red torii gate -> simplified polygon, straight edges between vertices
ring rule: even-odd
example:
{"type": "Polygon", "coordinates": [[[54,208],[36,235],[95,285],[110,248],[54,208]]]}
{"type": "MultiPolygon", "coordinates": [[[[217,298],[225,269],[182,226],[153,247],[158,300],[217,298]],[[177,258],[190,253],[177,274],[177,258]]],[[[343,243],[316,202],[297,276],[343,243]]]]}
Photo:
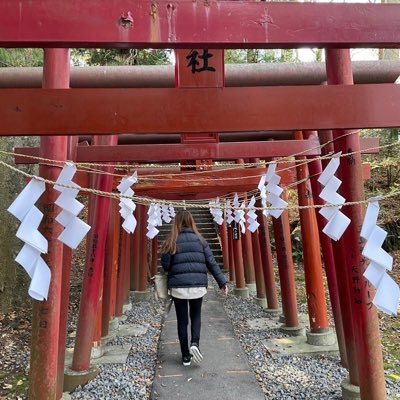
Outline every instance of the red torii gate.
{"type": "MultiPolygon", "coordinates": [[[[326,80],[325,64],[321,62],[309,62],[303,63],[225,64],[225,87],[231,87],[301,85],[318,85],[326,80]]],[[[174,65],[137,65],[133,66],[88,66],[71,67],[70,88],[118,87],[128,88],[135,87],[175,87],[174,72],[174,65]]],[[[399,75],[399,67],[400,61],[392,60],[379,61],[352,61],[354,82],[358,84],[375,83],[394,83],[399,75]]],[[[40,88],[42,83],[42,67],[3,67],[0,88],[40,88]]]]}
{"type": "MultiPolygon", "coordinates": [[[[60,71],[68,71],[68,63],[58,57],[67,53],[62,51],[48,51],[45,68],[46,84],[52,90],[1,90],[0,95],[1,117],[4,122],[0,131],[2,135],[51,134],[55,132],[67,135],[137,132],[220,132],[273,129],[333,129],[399,126],[397,111],[400,100],[400,90],[394,85],[379,85],[351,86],[351,65],[348,53],[334,47],[400,47],[396,34],[399,12],[397,5],[373,5],[272,3],[266,8],[264,3],[220,2],[195,3],[197,18],[193,19],[192,3],[172,4],[160,1],[155,10],[149,0],[127,6],[133,17],[121,14],[121,6],[126,6],[124,1],[94,7],[93,0],[82,4],[78,1],[53,3],[48,0],[18,4],[10,0],[0,3],[0,45],[8,47],[72,47],[76,46],[185,48],[189,47],[230,48],[287,48],[307,45],[327,48],[328,83],[346,85],[307,88],[284,87],[272,89],[259,88],[199,89],[145,90],[57,90],[53,88],[67,86],[64,82],[52,80],[57,61],[61,61],[60,71]],[[196,117],[188,105],[195,100],[199,110],[209,110],[216,123],[196,117]],[[96,122],[90,111],[81,110],[83,105],[96,106],[100,117],[96,122]],[[252,108],[243,103],[243,95],[251,96],[252,108]],[[144,107],[152,107],[164,118],[157,118],[144,107]],[[91,20],[81,19],[86,10],[91,13],[91,20]],[[353,29],[352,23],[358,20],[358,29],[353,29]],[[236,30],[239,21],[244,30],[236,30]],[[95,98],[103,95],[102,104],[95,98]],[[139,95],[144,97],[140,103],[137,99],[139,95]],[[266,116],[265,110],[274,115],[266,116]],[[190,120],[179,117],[190,116],[190,120]]],[[[385,399],[385,394],[376,311],[367,308],[368,290],[360,287],[361,304],[351,301],[351,332],[353,343],[346,343],[351,381],[360,384],[362,399],[385,399]]],[[[347,246],[347,255],[339,251],[343,268],[355,263],[358,268],[357,276],[362,280],[363,265],[358,244],[358,231],[362,214],[362,206],[351,206],[345,210],[353,222],[339,246],[339,250],[347,246]]],[[[346,177],[343,193],[348,201],[363,200],[363,192],[357,177],[361,176],[360,154],[354,156],[354,164],[341,165],[340,174],[346,177]]],[[[43,157],[63,160],[66,152],[58,146],[62,139],[42,138],[43,157]]],[[[359,147],[358,135],[351,135],[339,140],[335,149],[358,151],[359,147]]],[[[37,322],[45,320],[42,311],[51,309],[51,300],[38,309],[37,322]]],[[[55,366],[43,359],[46,377],[51,375],[48,369],[55,366]]],[[[48,171],[55,173],[55,168],[43,167],[43,176],[49,177],[48,171]]],[[[42,386],[51,398],[50,388],[45,380],[42,386]]],[[[344,274],[350,280],[349,272],[344,269],[344,274]]],[[[335,132],[338,139],[344,132],[335,132]]],[[[56,262],[56,250],[51,259],[56,262]]],[[[57,298],[54,306],[57,314],[57,298]]]]}
{"type": "MultiPolygon", "coordinates": [[[[310,140],[260,141],[216,143],[186,144],[141,144],[106,146],[93,145],[89,146],[84,145],[76,147],[76,162],[115,162],[119,161],[128,162],[150,162],[161,161],[178,162],[183,159],[194,160],[211,159],[215,161],[224,160],[234,160],[238,158],[258,158],[263,159],[273,157],[285,157],[300,153],[305,156],[315,156],[320,154],[319,140],[310,140]]],[[[16,164],[36,164],[39,160],[27,156],[39,157],[40,148],[14,148],[16,164]]],[[[360,138],[361,151],[370,154],[378,152],[379,142],[378,138],[360,138]]]]}
{"type": "Polygon", "coordinates": [[[136,89],[3,89],[0,104],[2,123],[0,127],[0,135],[52,135],[55,131],[62,135],[137,133],[167,133],[238,132],[268,130],[312,130],[396,127],[400,102],[400,86],[395,84],[367,85],[342,85],[233,88],[159,89],[152,88],[136,89]],[[200,116],[197,110],[208,110],[207,119],[200,116]],[[375,110],[372,114],[365,111],[371,107],[375,110]],[[192,109],[196,103],[196,112],[192,109]],[[243,101],[251,98],[251,102],[243,101]]]}
{"type": "Polygon", "coordinates": [[[306,46],[324,48],[354,48],[399,47],[398,36],[398,7],[394,4],[331,4],[271,3],[240,1],[177,2],[142,0],[135,1],[117,0],[110,4],[106,1],[89,0],[84,2],[73,0],[67,2],[47,0],[15,2],[11,0],[3,0],[0,6],[1,47],[53,47],[150,48],[266,48],[294,48],[306,46]],[[90,14],[90,19],[81,17],[90,14]]]}

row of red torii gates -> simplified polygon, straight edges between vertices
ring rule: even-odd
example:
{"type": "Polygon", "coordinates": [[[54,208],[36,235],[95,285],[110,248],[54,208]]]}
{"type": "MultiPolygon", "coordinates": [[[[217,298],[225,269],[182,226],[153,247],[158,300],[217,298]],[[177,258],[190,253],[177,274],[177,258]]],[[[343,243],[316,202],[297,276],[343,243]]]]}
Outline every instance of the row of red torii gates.
{"type": "MultiPolygon", "coordinates": [[[[322,155],[332,151],[357,152],[342,161],[338,174],[342,180],[341,193],[349,202],[363,200],[363,169],[360,151],[362,145],[355,129],[399,126],[400,89],[394,83],[354,85],[349,47],[399,47],[398,24],[400,9],[395,5],[310,4],[227,1],[188,2],[138,1],[134,3],[118,0],[113,2],[42,0],[36,2],[4,0],[0,5],[0,45],[6,47],[45,47],[42,89],[0,89],[0,135],[41,135],[40,149],[16,149],[19,154],[38,155],[45,159],[128,163],[182,161],[191,166],[221,160],[231,160],[238,163],[302,153],[301,157],[312,161],[306,166],[297,167],[296,174],[282,173],[284,185],[311,176],[311,180],[297,184],[299,205],[321,204],[318,197],[319,189],[315,178],[322,170],[323,162],[312,159],[320,154],[318,144],[324,144],[322,155]],[[176,88],[106,89],[70,89],[70,66],[69,51],[71,47],[148,48],[176,48],[176,88]],[[224,87],[223,49],[229,48],[295,48],[305,46],[325,48],[327,85],[260,87],[224,87]],[[118,145],[118,134],[172,134],[181,133],[181,143],[162,146],[153,141],[146,144],[118,145]],[[272,140],[293,132],[293,140],[219,143],[219,133],[268,132],[272,140]],[[95,135],[91,146],[78,145],[78,135],[95,135]]],[[[350,383],[360,388],[361,398],[369,400],[385,399],[386,395],[377,311],[371,304],[373,293],[363,275],[366,265],[361,253],[359,233],[364,211],[361,204],[343,208],[352,222],[341,240],[333,242],[319,232],[323,223],[312,209],[302,209],[300,213],[306,286],[311,332],[317,334],[329,330],[324,293],[320,252],[321,244],[342,364],[348,369],[350,383]]],[[[145,292],[148,284],[147,243],[145,239],[146,206],[138,205],[136,214],[139,224],[133,237],[121,232],[117,204],[106,197],[90,197],[89,202],[89,223],[93,226],[89,235],[72,371],[89,374],[91,350],[108,331],[109,324],[122,314],[123,304],[128,301],[130,290],[145,292]]],[[[45,215],[41,228],[49,242],[49,253],[44,258],[53,272],[48,301],[33,303],[33,332],[30,369],[30,399],[60,399],[63,389],[65,344],[72,252],[56,240],[62,228],[53,222],[58,212],[53,204],[58,194],[49,186],[40,203],[45,215]]],[[[237,292],[255,281],[258,298],[266,298],[268,309],[278,309],[267,222],[260,213],[261,227],[255,234],[246,233],[240,240],[232,240],[232,230],[223,225],[220,230],[225,267],[235,281],[237,292]]],[[[174,180],[170,170],[164,175],[168,181],[146,180],[135,185],[136,194],[167,199],[198,199],[238,192],[244,194],[256,188],[262,168],[248,168],[221,172],[208,171],[196,182],[174,180]],[[243,177],[233,182],[217,178],[243,177]]],[[[273,224],[286,328],[295,330],[299,327],[288,215],[287,210],[273,224]]],[[[115,183],[110,175],[98,175],[94,180],[82,173],[78,183],[111,193],[115,183]]],[[[59,173],[59,167],[40,164],[40,176],[55,181],[59,173]]],[[[157,239],[152,241],[151,273],[156,272],[157,239]]],[[[17,158],[17,162],[35,162],[31,160],[17,158]]],[[[147,175],[160,172],[146,170],[147,175]]]]}

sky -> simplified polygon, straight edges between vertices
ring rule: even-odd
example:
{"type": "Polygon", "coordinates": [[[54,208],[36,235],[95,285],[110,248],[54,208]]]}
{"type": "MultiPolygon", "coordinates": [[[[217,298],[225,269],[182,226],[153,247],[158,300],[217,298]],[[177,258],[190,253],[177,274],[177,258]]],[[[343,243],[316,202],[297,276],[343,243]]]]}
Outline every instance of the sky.
{"type": "MultiPolygon", "coordinates": [[[[371,60],[378,60],[378,53],[377,49],[351,49],[351,57],[352,61],[371,60]]],[[[310,62],[315,61],[315,56],[311,49],[303,48],[298,50],[299,57],[301,61],[306,62],[310,62]]],[[[324,59],[324,53],[323,56],[324,59]]]]}

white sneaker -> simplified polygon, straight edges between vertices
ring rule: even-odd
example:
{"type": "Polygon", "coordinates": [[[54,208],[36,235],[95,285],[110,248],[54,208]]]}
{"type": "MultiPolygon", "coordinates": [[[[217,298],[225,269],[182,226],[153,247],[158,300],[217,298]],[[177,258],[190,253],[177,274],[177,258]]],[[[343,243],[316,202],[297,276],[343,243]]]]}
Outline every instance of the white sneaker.
{"type": "Polygon", "coordinates": [[[182,357],[182,360],[183,366],[189,366],[191,365],[191,361],[192,357],[191,355],[189,356],[182,357]]]}
{"type": "Polygon", "coordinates": [[[194,344],[192,344],[190,348],[190,353],[193,357],[193,361],[198,364],[203,360],[203,356],[200,351],[198,345],[194,344]]]}

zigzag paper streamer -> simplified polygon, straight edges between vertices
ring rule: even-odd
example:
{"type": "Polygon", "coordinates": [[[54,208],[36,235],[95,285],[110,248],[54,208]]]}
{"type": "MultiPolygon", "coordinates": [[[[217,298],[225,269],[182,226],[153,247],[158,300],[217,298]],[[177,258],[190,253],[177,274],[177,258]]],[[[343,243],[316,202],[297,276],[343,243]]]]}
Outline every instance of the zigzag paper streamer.
{"type": "Polygon", "coordinates": [[[400,298],[400,288],[396,283],[386,272],[392,270],[393,260],[392,256],[382,249],[382,245],[387,235],[385,231],[377,225],[377,220],[379,212],[379,205],[378,198],[371,198],[366,212],[360,236],[366,240],[362,255],[371,261],[364,273],[364,277],[377,289],[375,296],[372,302],[379,309],[386,313],[393,315],[397,315],[400,298]]]}
{"type": "Polygon", "coordinates": [[[234,220],[234,218],[232,214],[232,210],[230,200],[227,200],[226,205],[226,220],[227,224],[231,224],[234,220]]]}
{"type": "Polygon", "coordinates": [[[164,204],[161,206],[161,210],[162,220],[167,223],[170,223],[172,219],[171,220],[170,210],[168,206],[164,204]]]}
{"type": "Polygon", "coordinates": [[[279,185],[280,180],[280,176],[275,173],[276,169],[276,163],[271,163],[268,167],[266,174],[261,177],[258,187],[260,191],[261,196],[261,200],[263,207],[268,207],[267,203],[270,203],[270,207],[278,209],[270,210],[264,210],[263,213],[266,216],[270,215],[275,218],[279,218],[288,204],[287,202],[280,198],[281,193],[282,195],[283,189],[279,185]]]}
{"type": "MultiPolygon", "coordinates": [[[[134,212],[136,208],[136,204],[131,199],[127,198],[122,198],[119,204],[120,208],[120,212],[121,216],[124,220],[122,224],[122,228],[127,232],[131,234],[135,231],[137,225],[137,221],[134,216],[134,212]]],[[[137,183],[137,173],[136,171],[130,176],[123,177],[120,183],[117,188],[121,194],[127,197],[133,197],[134,191],[130,188],[133,184],[137,183]]]]}
{"type": "Polygon", "coordinates": [[[156,226],[161,226],[162,224],[160,205],[152,203],[149,208],[148,213],[148,220],[147,231],[146,235],[149,239],[153,239],[159,232],[159,231],[156,226]]]}
{"type": "Polygon", "coordinates": [[[210,212],[213,217],[213,220],[219,225],[221,225],[223,222],[224,221],[223,216],[223,211],[222,211],[219,199],[218,197],[215,201],[211,201],[209,202],[210,208],[210,212]]]}
{"type": "Polygon", "coordinates": [[[234,209],[235,207],[234,216],[234,221],[236,222],[240,225],[242,234],[244,234],[246,229],[245,224],[246,220],[245,219],[245,205],[244,201],[240,206],[239,203],[237,192],[234,197],[233,203],[234,209]]]}
{"type": "Polygon", "coordinates": [[[247,217],[248,229],[253,233],[257,230],[260,224],[259,224],[257,220],[257,216],[256,212],[254,208],[255,204],[256,201],[254,196],[252,196],[248,206],[247,217]]]}
{"type": "Polygon", "coordinates": [[[56,221],[60,223],[65,228],[58,238],[62,243],[75,250],[90,229],[90,226],[76,216],[83,210],[84,205],[74,198],[79,194],[80,186],[73,182],[72,179],[76,171],[76,166],[70,162],[66,162],[53,188],[61,193],[55,202],[62,210],[56,217],[56,221]],[[73,189],[57,185],[58,184],[66,185],[73,187],[73,189]]]}
{"type": "Polygon", "coordinates": [[[169,214],[172,219],[175,218],[176,215],[174,207],[171,205],[169,205],[169,214]]]}
{"type": "Polygon", "coordinates": [[[22,222],[17,231],[16,236],[25,243],[15,259],[25,270],[31,278],[31,282],[29,288],[28,293],[33,299],[42,301],[47,299],[51,277],[51,272],[45,261],[41,257],[41,253],[48,253],[48,244],[47,240],[38,230],[41,221],[43,217],[43,213],[34,205],[40,197],[45,192],[45,184],[43,180],[37,177],[33,177],[9,207],[8,211],[20,221],[22,222]]]}
{"type": "Polygon", "coordinates": [[[340,195],[337,192],[342,182],[334,175],[336,172],[340,164],[340,153],[336,153],[332,158],[318,179],[318,182],[324,187],[319,196],[321,198],[325,201],[327,205],[339,205],[335,207],[322,207],[319,212],[328,222],[322,231],[333,240],[339,240],[351,222],[349,218],[340,211],[341,205],[345,202],[345,198],[340,195]]]}

